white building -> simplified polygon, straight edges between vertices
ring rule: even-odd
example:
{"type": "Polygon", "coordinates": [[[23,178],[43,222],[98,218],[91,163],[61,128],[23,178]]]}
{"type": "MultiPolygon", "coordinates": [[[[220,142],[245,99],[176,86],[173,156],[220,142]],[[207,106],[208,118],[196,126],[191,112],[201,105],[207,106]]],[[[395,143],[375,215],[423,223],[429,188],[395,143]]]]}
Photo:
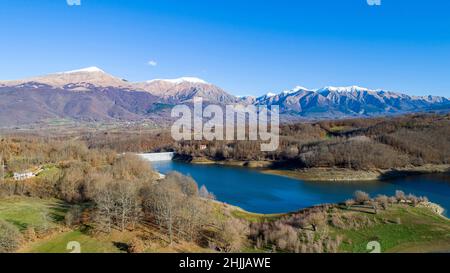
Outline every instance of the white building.
{"type": "Polygon", "coordinates": [[[23,173],[14,173],[14,177],[13,175],[14,180],[19,181],[28,179],[33,177],[36,175],[32,172],[27,172],[23,173]]]}

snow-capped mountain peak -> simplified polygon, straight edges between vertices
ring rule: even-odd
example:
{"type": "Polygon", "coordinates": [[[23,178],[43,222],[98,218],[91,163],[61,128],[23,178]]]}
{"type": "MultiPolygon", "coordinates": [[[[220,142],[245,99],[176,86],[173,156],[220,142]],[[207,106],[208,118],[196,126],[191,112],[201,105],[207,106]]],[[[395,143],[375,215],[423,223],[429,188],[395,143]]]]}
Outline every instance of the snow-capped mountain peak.
{"type": "Polygon", "coordinates": [[[276,95],[272,93],[262,97],[257,98],[255,103],[259,105],[279,105],[281,110],[287,113],[293,113],[305,117],[314,117],[329,118],[359,116],[372,116],[395,113],[400,113],[417,112],[436,107],[443,109],[450,107],[450,100],[444,97],[428,96],[415,97],[400,93],[393,92],[380,89],[370,89],[354,85],[353,86],[341,87],[329,86],[314,90],[309,90],[303,87],[299,86],[291,90],[284,91],[276,95]]]}
{"type": "Polygon", "coordinates": [[[186,82],[190,83],[209,84],[209,83],[202,79],[195,77],[179,77],[181,78],[171,79],[156,79],[148,81],[147,82],[147,83],[151,83],[159,81],[162,81],[175,84],[178,84],[186,82]]]}
{"type": "Polygon", "coordinates": [[[354,85],[352,86],[342,87],[328,86],[317,90],[317,92],[325,91],[338,92],[342,93],[346,92],[365,91],[370,91],[370,89],[354,85]]]}
{"type": "Polygon", "coordinates": [[[291,91],[296,91],[297,92],[301,90],[305,90],[309,91],[311,90],[307,88],[302,86],[297,86],[291,91]]]}
{"type": "Polygon", "coordinates": [[[56,88],[66,88],[79,91],[80,90],[86,91],[98,87],[131,87],[129,83],[124,80],[108,74],[103,70],[97,67],[93,66],[80,69],[68,71],[47,74],[47,75],[40,76],[19,80],[7,81],[6,86],[39,86],[35,84],[47,85],[56,88]]]}
{"type": "Polygon", "coordinates": [[[26,124],[51,118],[70,118],[84,120],[105,120],[146,119],[154,115],[166,115],[167,111],[160,108],[158,104],[177,105],[183,103],[192,103],[192,98],[201,97],[206,101],[217,104],[226,105],[239,103],[258,106],[279,106],[280,113],[285,116],[287,121],[298,119],[331,119],[353,117],[365,117],[431,111],[450,112],[450,99],[436,96],[415,96],[379,89],[370,89],[357,86],[339,87],[330,86],[319,89],[308,89],[299,85],[287,91],[269,93],[260,97],[249,96],[238,98],[226,92],[219,87],[195,77],[183,77],[176,79],[160,79],[147,82],[129,82],[106,73],[98,67],[89,67],[81,69],[12,81],[0,81],[0,100],[3,104],[0,114],[0,120],[10,122],[10,124],[26,124]],[[23,109],[31,109],[25,115],[23,109]]]}
{"type": "Polygon", "coordinates": [[[287,95],[293,94],[298,92],[302,90],[307,91],[311,91],[311,90],[302,86],[298,86],[294,87],[294,88],[290,90],[286,90],[282,92],[282,94],[287,95]]]}
{"type": "Polygon", "coordinates": [[[83,73],[93,73],[97,72],[101,73],[105,73],[105,71],[95,66],[90,66],[92,67],[88,67],[80,69],[68,71],[56,73],[57,74],[66,74],[83,73]]]}

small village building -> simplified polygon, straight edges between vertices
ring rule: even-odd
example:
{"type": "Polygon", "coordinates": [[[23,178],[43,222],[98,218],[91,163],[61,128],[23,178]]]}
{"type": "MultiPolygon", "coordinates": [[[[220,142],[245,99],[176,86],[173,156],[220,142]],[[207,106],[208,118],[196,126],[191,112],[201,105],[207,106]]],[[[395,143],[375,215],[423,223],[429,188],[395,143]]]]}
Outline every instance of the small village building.
{"type": "Polygon", "coordinates": [[[29,179],[35,176],[36,175],[32,172],[26,172],[22,173],[14,173],[14,177],[13,175],[14,180],[19,181],[20,181],[24,180],[29,179]]]}

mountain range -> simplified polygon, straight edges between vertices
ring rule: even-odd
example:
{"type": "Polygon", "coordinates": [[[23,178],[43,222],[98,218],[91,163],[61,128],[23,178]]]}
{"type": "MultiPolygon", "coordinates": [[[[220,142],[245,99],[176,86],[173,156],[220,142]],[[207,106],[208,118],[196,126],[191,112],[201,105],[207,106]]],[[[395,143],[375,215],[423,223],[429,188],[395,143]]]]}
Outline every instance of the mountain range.
{"type": "Polygon", "coordinates": [[[131,82],[111,75],[96,67],[82,69],[57,73],[20,80],[0,81],[0,127],[14,126],[61,119],[92,122],[154,120],[169,119],[171,106],[179,104],[190,104],[194,97],[202,97],[205,102],[223,105],[234,104],[279,105],[281,114],[288,119],[321,119],[353,117],[365,117],[437,110],[447,112],[450,108],[450,100],[444,97],[432,96],[414,96],[382,90],[372,90],[356,86],[346,87],[327,87],[315,90],[311,90],[300,86],[277,94],[271,93],[258,97],[235,97],[219,87],[197,78],[187,77],[176,79],[158,79],[145,82],[131,82]]]}

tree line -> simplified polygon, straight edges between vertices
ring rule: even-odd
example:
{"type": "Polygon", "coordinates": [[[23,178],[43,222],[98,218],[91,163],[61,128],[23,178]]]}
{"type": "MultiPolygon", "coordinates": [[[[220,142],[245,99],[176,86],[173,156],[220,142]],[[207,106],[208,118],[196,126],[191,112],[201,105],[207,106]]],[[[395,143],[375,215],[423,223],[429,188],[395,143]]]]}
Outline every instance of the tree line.
{"type": "Polygon", "coordinates": [[[192,141],[181,142],[172,144],[172,149],[182,156],[189,158],[203,157],[218,161],[223,160],[256,161],[265,160],[274,162],[278,165],[297,168],[333,167],[361,170],[384,169],[411,166],[421,166],[425,164],[450,164],[450,115],[440,115],[423,114],[397,117],[314,122],[286,125],[282,126],[279,149],[274,152],[260,152],[260,141],[216,141],[212,142],[192,141]]]}

